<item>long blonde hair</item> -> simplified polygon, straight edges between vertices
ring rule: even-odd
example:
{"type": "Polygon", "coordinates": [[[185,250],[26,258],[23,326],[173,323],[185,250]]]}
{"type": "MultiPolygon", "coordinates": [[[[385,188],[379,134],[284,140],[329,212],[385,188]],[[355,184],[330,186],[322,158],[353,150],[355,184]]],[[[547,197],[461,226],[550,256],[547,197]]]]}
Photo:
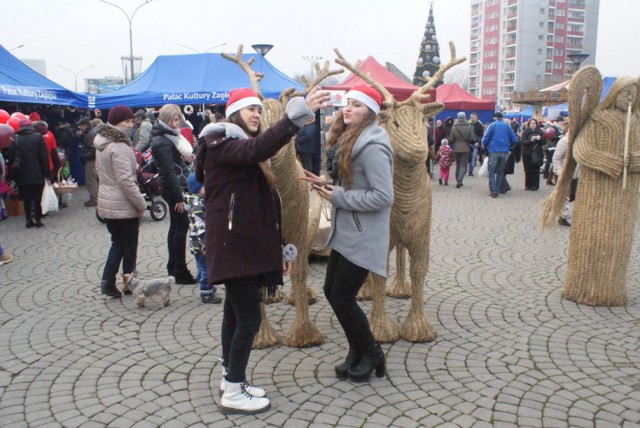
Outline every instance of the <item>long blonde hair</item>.
{"type": "Polygon", "coordinates": [[[342,114],[335,119],[331,127],[330,135],[326,146],[331,147],[337,144],[340,144],[338,163],[339,169],[339,174],[344,184],[348,186],[351,182],[352,169],[351,158],[352,151],[355,144],[362,131],[372,124],[377,121],[377,115],[369,109],[367,114],[361,123],[353,125],[346,125],[342,114]]]}

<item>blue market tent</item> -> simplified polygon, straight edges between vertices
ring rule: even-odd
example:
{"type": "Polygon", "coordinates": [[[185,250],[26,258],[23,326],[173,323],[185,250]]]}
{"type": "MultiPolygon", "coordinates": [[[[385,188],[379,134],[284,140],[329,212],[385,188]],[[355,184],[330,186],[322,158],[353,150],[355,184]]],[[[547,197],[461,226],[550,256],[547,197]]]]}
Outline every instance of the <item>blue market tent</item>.
{"type": "MultiPolygon", "coordinates": [[[[230,90],[235,88],[250,87],[249,77],[237,64],[224,58],[218,53],[158,56],[148,69],[129,84],[114,91],[89,97],[89,108],[110,108],[120,104],[132,107],[158,106],[170,103],[181,105],[190,104],[218,104],[226,102],[230,90]]],[[[299,90],[303,87],[278,70],[259,54],[243,54],[243,62],[253,58],[252,70],[265,74],[259,84],[263,96],[267,98],[277,98],[283,90],[293,87],[299,90]]]]}
{"type": "MultiPolygon", "coordinates": [[[[547,117],[554,118],[560,115],[569,115],[568,107],[568,103],[564,103],[558,105],[543,107],[543,116],[547,117]]],[[[601,92],[600,102],[605,98],[616,79],[616,77],[608,77],[604,76],[603,79],[602,94],[601,92]]]]}
{"type": "Polygon", "coordinates": [[[534,114],[534,108],[531,104],[524,109],[519,112],[504,113],[504,118],[514,119],[513,118],[519,119],[520,123],[522,123],[529,120],[534,114]]]}
{"type": "Polygon", "coordinates": [[[20,103],[43,104],[79,107],[87,108],[87,99],[86,95],[74,92],[65,88],[41,75],[19,60],[0,44],[0,101],[20,103]]]}

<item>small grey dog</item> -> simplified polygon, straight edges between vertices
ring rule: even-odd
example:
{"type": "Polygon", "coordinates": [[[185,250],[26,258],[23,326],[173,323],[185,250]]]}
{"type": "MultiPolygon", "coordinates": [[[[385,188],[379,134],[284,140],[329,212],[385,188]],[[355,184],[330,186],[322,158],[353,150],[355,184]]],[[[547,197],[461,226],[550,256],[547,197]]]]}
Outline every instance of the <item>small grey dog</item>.
{"type": "Polygon", "coordinates": [[[145,307],[145,298],[157,295],[160,297],[162,307],[169,305],[171,296],[170,296],[172,288],[175,283],[175,279],[172,275],[165,278],[159,278],[147,280],[140,280],[130,274],[124,274],[123,277],[122,283],[116,284],[118,289],[122,294],[126,289],[131,291],[136,303],[140,307],[145,307]]]}

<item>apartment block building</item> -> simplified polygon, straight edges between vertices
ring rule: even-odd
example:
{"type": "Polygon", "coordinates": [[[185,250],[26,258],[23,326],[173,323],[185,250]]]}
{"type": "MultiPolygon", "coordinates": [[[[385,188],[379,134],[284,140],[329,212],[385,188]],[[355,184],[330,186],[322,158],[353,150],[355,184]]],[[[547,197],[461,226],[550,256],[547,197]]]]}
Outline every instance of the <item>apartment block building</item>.
{"type": "Polygon", "coordinates": [[[595,64],[598,23],[599,0],[471,0],[471,21],[469,67],[469,92],[480,98],[494,100],[499,106],[511,107],[513,92],[523,92],[541,88],[568,79],[576,68],[572,54],[589,54],[583,64],[595,64]]]}

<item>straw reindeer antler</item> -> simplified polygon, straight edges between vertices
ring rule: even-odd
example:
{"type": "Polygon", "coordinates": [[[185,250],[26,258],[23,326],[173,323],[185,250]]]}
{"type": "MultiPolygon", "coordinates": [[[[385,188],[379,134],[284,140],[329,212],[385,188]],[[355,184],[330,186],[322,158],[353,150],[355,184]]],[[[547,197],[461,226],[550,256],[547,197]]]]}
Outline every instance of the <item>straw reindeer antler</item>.
{"type": "Polygon", "coordinates": [[[330,61],[326,60],[322,68],[320,66],[318,63],[314,63],[316,74],[316,79],[310,80],[305,76],[301,77],[303,84],[303,90],[301,91],[295,92],[290,95],[292,97],[299,96],[303,96],[307,94],[311,89],[330,76],[339,74],[344,72],[344,69],[334,70],[329,69],[330,65],[330,61]]]}
{"type": "Polygon", "coordinates": [[[430,100],[430,96],[426,93],[430,89],[441,79],[446,71],[455,66],[467,60],[465,56],[456,58],[456,48],[452,40],[449,43],[451,58],[448,64],[441,64],[437,72],[427,80],[425,84],[411,94],[411,97],[399,104],[404,105],[414,103],[416,105],[430,100]]]}
{"type": "Polygon", "coordinates": [[[360,62],[359,60],[353,65],[348,62],[342,55],[337,48],[333,48],[338,58],[334,61],[338,64],[342,66],[354,74],[362,79],[367,83],[376,89],[382,94],[384,98],[383,105],[388,108],[392,106],[397,103],[393,96],[385,87],[374,80],[369,75],[362,72],[359,68],[360,62]]]}
{"type": "Polygon", "coordinates": [[[239,45],[235,56],[230,55],[225,53],[221,53],[222,57],[231,61],[235,63],[248,75],[252,89],[257,94],[260,99],[264,99],[259,87],[259,81],[264,77],[264,73],[257,72],[252,69],[251,66],[255,60],[254,58],[250,58],[247,62],[243,61],[242,57],[243,49],[243,45],[239,45]]]}

